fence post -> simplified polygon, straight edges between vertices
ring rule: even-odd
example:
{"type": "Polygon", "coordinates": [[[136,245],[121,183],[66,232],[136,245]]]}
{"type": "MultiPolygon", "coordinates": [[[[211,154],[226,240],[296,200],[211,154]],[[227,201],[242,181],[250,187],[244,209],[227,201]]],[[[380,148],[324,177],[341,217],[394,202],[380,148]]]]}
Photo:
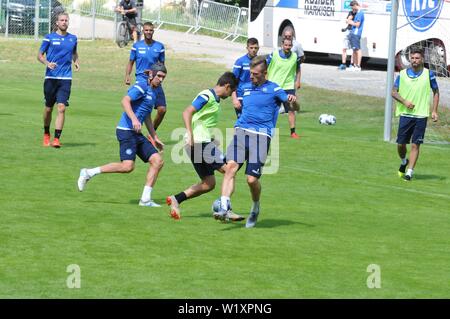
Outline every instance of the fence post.
{"type": "Polygon", "coordinates": [[[92,13],[92,39],[94,42],[95,38],[95,24],[96,8],[96,0],[92,0],[91,15],[92,13]]]}
{"type": "Polygon", "coordinates": [[[39,32],[39,23],[40,17],[39,19],[40,12],[39,14],[40,1],[38,0],[36,0],[35,7],[35,11],[34,28],[34,39],[37,40],[38,40],[39,32]]]}
{"type": "MultiPolygon", "coordinates": [[[[242,10],[241,12],[242,9],[240,7],[237,15],[237,17],[236,24],[233,36],[236,36],[237,35],[240,19],[241,14],[242,10]]],[[[233,40],[234,42],[235,37],[233,40]]]]}

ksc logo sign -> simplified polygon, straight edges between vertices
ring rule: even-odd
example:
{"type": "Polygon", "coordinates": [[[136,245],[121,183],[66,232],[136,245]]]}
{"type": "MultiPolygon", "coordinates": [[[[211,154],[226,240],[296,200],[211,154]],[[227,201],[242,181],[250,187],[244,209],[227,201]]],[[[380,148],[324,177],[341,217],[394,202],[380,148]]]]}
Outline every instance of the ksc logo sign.
{"type": "Polygon", "coordinates": [[[419,32],[424,32],[431,28],[435,23],[439,17],[445,0],[402,0],[404,13],[407,18],[408,22],[411,24],[412,28],[419,32]]]}

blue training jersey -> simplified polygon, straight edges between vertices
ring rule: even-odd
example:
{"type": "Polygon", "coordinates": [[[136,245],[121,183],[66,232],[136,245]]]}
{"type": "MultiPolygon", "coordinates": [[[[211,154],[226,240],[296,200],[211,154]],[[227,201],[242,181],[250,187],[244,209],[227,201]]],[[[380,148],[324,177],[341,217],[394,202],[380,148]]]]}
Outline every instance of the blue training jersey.
{"type": "Polygon", "coordinates": [[[267,81],[259,86],[252,85],[251,83],[243,86],[243,104],[242,113],[234,125],[236,127],[259,134],[267,135],[267,136],[272,137],[276,126],[280,104],[287,101],[287,95],[285,91],[275,83],[270,81],[267,81]]]}
{"type": "Polygon", "coordinates": [[[247,54],[237,59],[233,67],[232,71],[238,80],[238,86],[236,91],[237,97],[241,98],[243,93],[242,87],[246,84],[251,83],[250,76],[250,64],[252,60],[248,55],[249,54],[247,54]]]}
{"type": "Polygon", "coordinates": [[[135,61],[136,65],[136,70],[135,74],[136,78],[136,82],[146,82],[149,77],[143,72],[148,69],[154,64],[158,62],[165,63],[165,50],[164,45],[160,42],[154,41],[149,45],[146,44],[145,40],[142,40],[135,43],[132,48],[130,52],[130,61],[135,61]]]}
{"type": "MultiPolygon", "coordinates": [[[[131,106],[133,111],[138,119],[142,124],[146,117],[151,113],[155,103],[156,96],[151,87],[145,83],[137,83],[128,90],[127,94],[131,99],[131,106]]],[[[117,126],[118,129],[127,130],[133,130],[133,126],[131,120],[124,111],[117,126]]]]}
{"type": "Polygon", "coordinates": [[[356,14],[353,21],[356,22],[360,22],[360,23],[359,27],[353,26],[352,27],[351,31],[352,33],[361,37],[364,25],[364,12],[361,10],[359,10],[356,14]]]}
{"type": "Polygon", "coordinates": [[[65,79],[69,80],[72,79],[72,67],[73,53],[75,53],[77,48],[77,38],[75,35],[68,33],[65,35],[61,35],[55,32],[47,34],[44,38],[40,48],[40,52],[45,54],[48,62],[53,62],[57,64],[56,68],[53,70],[47,67],[46,69],[45,78],[54,79],[65,79]]]}

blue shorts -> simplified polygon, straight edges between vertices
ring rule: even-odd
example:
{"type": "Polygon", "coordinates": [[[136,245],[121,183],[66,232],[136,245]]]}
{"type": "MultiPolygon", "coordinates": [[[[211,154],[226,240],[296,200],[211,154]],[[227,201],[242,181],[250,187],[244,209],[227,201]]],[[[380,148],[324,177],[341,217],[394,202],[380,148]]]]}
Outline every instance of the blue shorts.
{"type": "Polygon", "coordinates": [[[150,158],[153,154],[158,153],[156,149],[141,133],[137,133],[132,130],[128,130],[116,129],[116,135],[120,145],[120,161],[129,160],[135,161],[136,155],[144,162],[148,162],[150,158]]]}
{"type": "Polygon", "coordinates": [[[349,36],[350,45],[353,50],[359,50],[360,48],[361,36],[351,33],[349,36]]]}
{"type": "Polygon", "coordinates": [[[223,155],[214,142],[207,143],[195,143],[193,147],[188,146],[184,149],[189,156],[198,175],[202,179],[208,176],[214,175],[214,171],[220,169],[225,163],[223,155]]]}
{"type": "Polygon", "coordinates": [[[71,86],[72,80],[52,79],[45,79],[43,87],[44,87],[45,106],[49,107],[53,107],[55,103],[62,104],[69,107],[69,101],[71,90],[71,86]]]}
{"type": "Polygon", "coordinates": [[[271,138],[266,135],[258,134],[246,131],[236,127],[233,139],[227,149],[226,157],[226,161],[232,160],[239,164],[239,169],[243,166],[244,162],[247,162],[245,174],[256,178],[260,178],[262,174],[262,168],[266,160],[269,151],[271,138]]]}
{"type": "Polygon", "coordinates": [[[425,132],[427,124],[427,118],[418,118],[414,117],[400,116],[398,132],[397,137],[397,144],[409,144],[411,140],[412,144],[422,144],[424,140],[425,132]]]}

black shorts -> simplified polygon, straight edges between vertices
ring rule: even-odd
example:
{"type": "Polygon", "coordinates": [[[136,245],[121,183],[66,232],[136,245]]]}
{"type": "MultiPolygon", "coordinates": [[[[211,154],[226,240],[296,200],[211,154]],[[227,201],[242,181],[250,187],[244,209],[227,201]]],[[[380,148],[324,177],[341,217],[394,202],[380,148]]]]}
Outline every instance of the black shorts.
{"type": "Polygon", "coordinates": [[[185,147],[185,151],[190,158],[195,170],[200,178],[202,179],[205,177],[214,175],[214,171],[220,169],[225,163],[225,161],[222,153],[214,142],[208,142],[204,143],[195,143],[193,147],[187,146],[185,147]]]}
{"type": "Polygon", "coordinates": [[[397,137],[397,144],[409,144],[411,140],[412,144],[422,144],[424,140],[425,132],[427,124],[427,118],[418,118],[414,117],[400,116],[398,132],[397,137]]]}
{"type": "Polygon", "coordinates": [[[124,15],[123,20],[126,21],[129,27],[134,26],[134,28],[137,24],[136,19],[135,17],[131,18],[125,16],[124,15]]]}
{"type": "Polygon", "coordinates": [[[72,80],[68,79],[45,79],[43,87],[44,88],[44,92],[45,106],[49,107],[53,107],[55,103],[64,104],[66,107],[69,106],[69,101],[71,90],[71,86],[72,80]]]}
{"type": "Polygon", "coordinates": [[[232,160],[239,164],[239,169],[243,166],[244,162],[247,162],[245,174],[256,178],[260,178],[262,174],[262,168],[264,165],[269,151],[271,138],[266,135],[253,133],[239,128],[236,128],[233,139],[227,149],[226,160],[232,160]]]}

